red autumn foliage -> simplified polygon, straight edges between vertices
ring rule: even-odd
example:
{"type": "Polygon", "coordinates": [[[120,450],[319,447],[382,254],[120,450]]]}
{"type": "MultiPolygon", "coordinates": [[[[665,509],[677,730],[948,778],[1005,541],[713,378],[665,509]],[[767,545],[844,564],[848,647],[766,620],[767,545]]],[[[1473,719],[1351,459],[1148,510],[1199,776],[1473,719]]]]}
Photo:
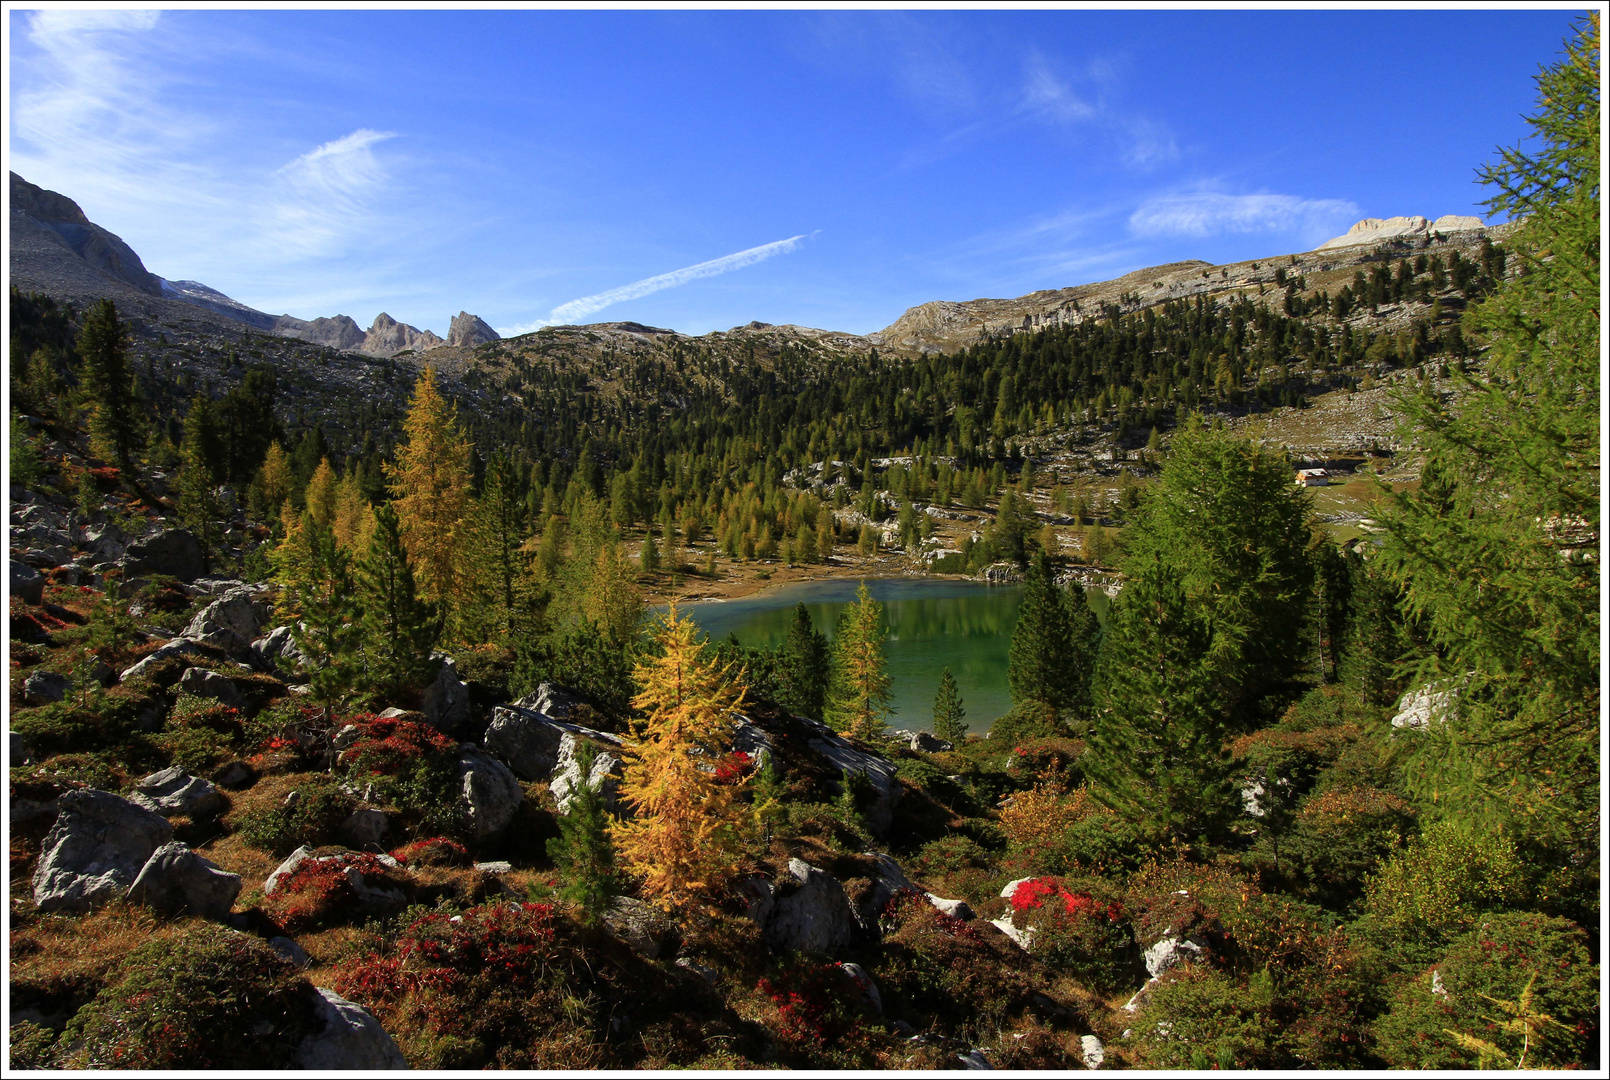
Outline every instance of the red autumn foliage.
{"type": "Polygon", "coordinates": [[[463,845],[444,837],[434,837],[414,841],[391,852],[392,857],[409,866],[469,866],[472,860],[467,850],[463,845]]]}
{"type": "Polygon", "coordinates": [[[1119,922],[1123,917],[1122,908],[1114,901],[1104,905],[1085,893],[1071,893],[1056,878],[1045,877],[1022,882],[1013,893],[1010,902],[1015,913],[1024,913],[1042,909],[1048,900],[1059,900],[1062,913],[1070,916],[1079,915],[1088,917],[1103,916],[1110,922],[1119,922]]]}
{"type": "Polygon", "coordinates": [[[430,725],[398,718],[382,718],[369,714],[361,714],[343,719],[341,723],[357,726],[361,732],[356,741],[343,752],[343,761],[355,771],[375,775],[396,776],[409,770],[415,762],[426,756],[443,754],[456,750],[457,742],[430,725]]]}
{"type": "Polygon", "coordinates": [[[735,784],[741,781],[752,764],[752,757],[745,752],[737,751],[724,758],[717,764],[714,775],[716,782],[724,784],[735,784]]]}
{"type": "Polygon", "coordinates": [[[407,884],[407,880],[372,854],[349,852],[326,858],[307,859],[278,884],[267,906],[288,930],[294,930],[329,925],[350,915],[361,907],[362,901],[349,876],[349,870],[361,875],[366,886],[373,889],[394,889],[407,884]]]}
{"type": "Polygon", "coordinates": [[[789,1042],[817,1042],[842,1038],[859,1025],[859,1018],[847,994],[855,985],[836,964],[815,964],[802,962],[780,971],[775,979],[761,977],[756,988],[771,1000],[777,1011],[777,1034],[789,1042]]]}

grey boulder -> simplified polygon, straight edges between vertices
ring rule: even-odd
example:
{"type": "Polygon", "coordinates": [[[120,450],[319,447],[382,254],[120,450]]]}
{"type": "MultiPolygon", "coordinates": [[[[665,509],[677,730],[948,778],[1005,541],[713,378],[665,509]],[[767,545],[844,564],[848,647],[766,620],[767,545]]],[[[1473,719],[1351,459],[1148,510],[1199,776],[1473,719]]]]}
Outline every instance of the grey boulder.
{"type": "Polygon", "coordinates": [[[204,566],[201,550],[193,534],[185,529],[166,529],[129,545],[122,562],[125,573],[129,578],[139,574],[165,574],[189,583],[203,574],[204,566]]]}
{"type": "Polygon", "coordinates": [[[354,849],[361,850],[381,847],[389,831],[388,819],[383,811],[372,808],[365,808],[354,811],[338,826],[338,834],[343,843],[354,849]]]}
{"type": "Polygon", "coordinates": [[[457,768],[460,781],[460,808],[478,839],[485,839],[502,831],[512,821],[524,798],[524,793],[514,775],[506,765],[484,753],[472,743],[461,744],[457,768]]]}
{"type": "Polygon", "coordinates": [[[30,674],[24,684],[23,691],[24,702],[31,705],[41,705],[59,702],[71,691],[72,681],[68,676],[50,671],[36,670],[30,674]]]}
{"type": "Polygon", "coordinates": [[[428,722],[444,732],[452,733],[468,719],[470,711],[469,685],[458,676],[455,663],[451,658],[443,656],[436,678],[423,694],[421,708],[428,722]]]}
{"type": "Polygon", "coordinates": [[[43,594],[46,582],[45,576],[32,567],[13,559],[10,563],[10,595],[32,605],[43,604],[43,594]]]}
{"type": "Polygon", "coordinates": [[[56,820],[45,840],[33,880],[34,901],[41,911],[86,911],[126,894],[153,853],[172,838],[172,827],[164,817],[111,793],[81,789],[60,795],[56,820]]]}
{"type": "Polygon", "coordinates": [[[757,902],[750,905],[750,916],[760,923],[763,938],[772,949],[779,952],[812,952],[830,956],[849,945],[859,924],[841,882],[833,875],[797,859],[791,859],[786,877],[779,889],[760,882],[755,891],[757,902]]]}
{"type": "Polygon", "coordinates": [[[657,959],[675,936],[675,928],[659,910],[639,899],[622,896],[613,900],[603,919],[604,925],[613,935],[650,959],[657,959]]]}
{"type": "Polygon", "coordinates": [[[179,682],[180,692],[198,697],[216,700],[224,706],[239,709],[245,708],[246,703],[239,693],[233,681],[218,672],[198,667],[191,667],[185,671],[179,682]]]}
{"type": "Polygon", "coordinates": [[[408,1065],[396,1043],[369,1011],[324,988],[316,988],[319,996],[314,1019],[315,1030],[298,1045],[293,1055],[293,1067],[304,1070],[407,1070],[408,1065]]]}
{"type": "Polygon", "coordinates": [[[616,736],[585,728],[528,707],[540,701],[543,695],[537,694],[514,703],[495,707],[483,743],[486,751],[505,763],[520,777],[527,780],[549,780],[558,766],[563,739],[567,735],[583,737],[601,745],[620,746],[622,741],[616,736]]]}
{"type": "MultiPolygon", "coordinates": [[[[561,737],[557,764],[550,782],[550,788],[560,814],[568,814],[570,803],[577,795],[582,782],[581,765],[577,757],[579,737],[566,731],[561,737]]],[[[585,782],[588,788],[600,794],[606,809],[615,813],[619,812],[618,790],[624,772],[621,760],[615,755],[600,750],[595,757],[585,782]]]]}
{"type": "Polygon", "coordinates": [[[228,915],[242,887],[241,877],[223,870],[182,843],[170,842],[158,848],[143,867],[129,892],[129,901],[148,906],[164,914],[175,915],[186,913],[217,921],[228,915]]]}
{"type": "Polygon", "coordinates": [[[197,613],[184,630],[183,636],[213,645],[235,656],[248,655],[254,641],[261,633],[266,614],[246,590],[237,588],[232,590],[197,613]]]}
{"type": "Polygon", "coordinates": [[[312,958],[305,949],[293,939],[283,936],[278,936],[269,939],[267,943],[269,947],[299,970],[304,970],[312,963],[312,958]]]}
{"type": "Polygon", "coordinates": [[[181,766],[176,765],[147,776],[138,781],[130,795],[130,800],[164,817],[182,816],[202,818],[217,814],[227,806],[227,799],[212,782],[186,773],[181,766]]]}
{"type": "Polygon", "coordinates": [[[126,682],[146,676],[153,669],[174,657],[180,657],[198,660],[205,655],[196,643],[182,636],[168,641],[121,673],[119,677],[120,681],[126,682]]]}
{"type": "Polygon", "coordinates": [[[295,644],[293,626],[285,625],[276,628],[268,634],[251,642],[250,651],[263,668],[289,673],[307,670],[308,664],[306,656],[295,644]]]}
{"type": "Polygon", "coordinates": [[[902,794],[896,775],[897,766],[887,758],[857,748],[822,724],[811,721],[811,725],[820,734],[808,742],[809,748],[826,759],[846,775],[853,773],[862,775],[870,785],[875,795],[873,804],[866,812],[867,822],[877,836],[886,836],[893,823],[893,811],[902,794]]]}

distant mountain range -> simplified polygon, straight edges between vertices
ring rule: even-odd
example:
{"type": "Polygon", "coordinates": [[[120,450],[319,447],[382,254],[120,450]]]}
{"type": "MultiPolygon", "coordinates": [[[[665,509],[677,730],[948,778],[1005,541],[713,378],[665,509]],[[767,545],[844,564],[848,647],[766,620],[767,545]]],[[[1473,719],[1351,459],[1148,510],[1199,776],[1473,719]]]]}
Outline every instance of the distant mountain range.
{"type": "MultiPolygon", "coordinates": [[[[1128,312],[1172,299],[1278,287],[1277,277],[1326,275],[1361,264],[1379,247],[1413,249],[1434,241],[1472,242],[1490,230],[1476,217],[1448,215],[1432,220],[1422,217],[1367,218],[1310,252],[1218,266],[1194,260],[1139,270],[1114,280],[1032,293],[1016,298],[929,302],[909,309],[887,328],[867,335],[753,323],[735,330],[771,330],[851,349],[872,347],[905,355],[952,351],[991,336],[1080,322],[1114,308],[1128,312]]],[[[106,295],[158,322],[205,311],[230,323],[339,350],[386,358],[409,351],[417,355],[443,346],[470,347],[501,339],[483,319],[463,311],[453,318],[446,339],[379,313],[366,331],[346,314],[308,320],[261,312],[197,281],[169,281],[147,271],[138,254],[116,235],[90,221],[73,199],[41,188],[11,172],[11,274],[17,287],[83,303],[106,295]]]]}

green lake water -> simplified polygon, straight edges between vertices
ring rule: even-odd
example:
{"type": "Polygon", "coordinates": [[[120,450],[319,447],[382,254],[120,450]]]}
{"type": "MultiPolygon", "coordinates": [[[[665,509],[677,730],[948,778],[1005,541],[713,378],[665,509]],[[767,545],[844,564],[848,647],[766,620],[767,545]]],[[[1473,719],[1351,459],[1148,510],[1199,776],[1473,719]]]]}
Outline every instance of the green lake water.
{"type": "MultiPolygon", "coordinates": [[[[894,710],[890,727],[931,731],[933,703],[942,669],[948,666],[958,684],[970,730],[981,733],[1011,706],[1007,677],[1008,651],[1022,593],[1022,585],[989,585],[968,581],[902,578],[868,580],[870,594],[883,605],[888,632],[886,647],[894,710]]],[[[841,608],[854,601],[858,581],[840,579],[777,587],[739,600],[692,602],[681,607],[714,642],[734,634],[745,646],[772,646],[784,642],[796,603],[804,602],[816,628],[831,638],[841,608]]],[[[1097,589],[1087,593],[1092,606],[1104,617],[1107,597],[1097,589]]]]}

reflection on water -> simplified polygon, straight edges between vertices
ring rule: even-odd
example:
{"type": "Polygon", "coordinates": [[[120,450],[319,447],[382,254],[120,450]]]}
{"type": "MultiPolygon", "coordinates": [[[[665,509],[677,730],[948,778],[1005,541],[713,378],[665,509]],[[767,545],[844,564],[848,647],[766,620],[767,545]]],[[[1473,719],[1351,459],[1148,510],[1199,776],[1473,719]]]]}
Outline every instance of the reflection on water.
{"type": "MultiPolygon", "coordinates": [[[[931,731],[933,702],[942,668],[949,666],[958,684],[971,730],[981,734],[992,719],[1011,708],[1006,672],[1010,640],[1017,618],[1022,586],[992,586],[974,582],[924,579],[883,579],[867,581],[872,597],[883,604],[889,632],[886,646],[895,712],[890,726],[931,731]]],[[[745,646],[772,646],[784,641],[796,603],[804,602],[816,628],[831,637],[840,610],[854,599],[858,581],[841,579],[780,587],[738,600],[690,603],[682,607],[713,641],[735,634],[745,646]]],[[[1091,603],[1104,615],[1106,597],[1098,592],[1090,594],[1091,603]]]]}

